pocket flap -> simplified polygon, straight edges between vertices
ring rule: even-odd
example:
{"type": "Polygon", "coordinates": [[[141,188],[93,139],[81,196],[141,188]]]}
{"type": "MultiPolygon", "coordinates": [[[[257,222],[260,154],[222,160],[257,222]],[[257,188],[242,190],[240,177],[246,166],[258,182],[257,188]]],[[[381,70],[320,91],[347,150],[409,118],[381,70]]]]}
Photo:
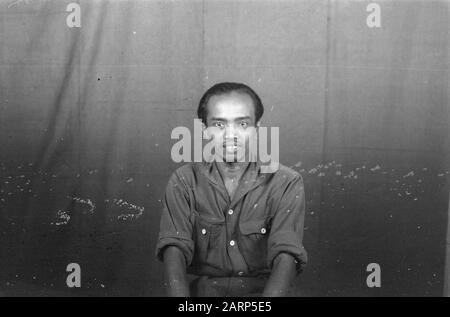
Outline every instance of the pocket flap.
{"type": "Polygon", "coordinates": [[[195,222],[195,226],[197,231],[201,236],[208,237],[212,234],[216,236],[220,234],[221,229],[224,223],[223,221],[216,219],[207,219],[203,217],[197,217],[195,222]]]}
{"type": "Polygon", "coordinates": [[[245,235],[250,234],[267,234],[269,231],[267,227],[266,221],[264,219],[262,220],[252,220],[244,222],[242,222],[239,224],[241,232],[241,233],[245,235]]]}

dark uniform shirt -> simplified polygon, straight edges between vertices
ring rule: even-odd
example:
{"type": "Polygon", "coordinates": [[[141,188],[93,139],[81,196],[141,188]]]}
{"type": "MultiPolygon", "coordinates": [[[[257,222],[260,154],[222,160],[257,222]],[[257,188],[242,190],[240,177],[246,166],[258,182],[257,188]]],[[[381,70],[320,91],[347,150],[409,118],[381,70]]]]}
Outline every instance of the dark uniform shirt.
{"type": "Polygon", "coordinates": [[[306,264],[307,254],[302,244],[305,208],[305,201],[303,181],[299,173],[280,164],[278,170],[273,173],[261,173],[260,164],[255,162],[250,163],[242,176],[231,200],[215,163],[197,162],[199,163],[189,163],[177,169],[172,175],[167,185],[158,241],[156,249],[157,257],[162,260],[164,248],[170,245],[179,247],[186,259],[188,273],[202,276],[219,277],[229,277],[233,276],[246,277],[268,275],[272,267],[272,262],[277,255],[283,252],[291,254],[296,260],[298,272],[306,264]]]}

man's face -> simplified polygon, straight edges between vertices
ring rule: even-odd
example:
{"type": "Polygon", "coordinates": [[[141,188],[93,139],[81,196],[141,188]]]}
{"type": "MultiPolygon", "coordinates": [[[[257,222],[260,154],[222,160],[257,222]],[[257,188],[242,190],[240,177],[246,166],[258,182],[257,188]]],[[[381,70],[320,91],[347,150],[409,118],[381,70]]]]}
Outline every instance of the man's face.
{"type": "Polygon", "coordinates": [[[260,124],[255,122],[255,109],[251,97],[244,93],[231,92],[231,93],[211,97],[207,105],[207,134],[214,139],[215,148],[218,150],[217,156],[217,160],[231,162],[244,162],[245,156],[249,149],[249,140],[256,135],[256,127],[260,124]]]}

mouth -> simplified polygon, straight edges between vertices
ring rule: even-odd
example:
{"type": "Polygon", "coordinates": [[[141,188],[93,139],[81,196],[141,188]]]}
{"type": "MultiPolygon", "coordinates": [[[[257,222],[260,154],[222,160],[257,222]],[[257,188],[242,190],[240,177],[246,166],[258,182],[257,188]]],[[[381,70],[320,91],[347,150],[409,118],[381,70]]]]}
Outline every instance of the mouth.
{"type": "Polygon", "coordinates": [[[238,149],[239,145],[236,143],[225,143],[223,146],[226,151],[229,152],[236,152],[238,149]]]}

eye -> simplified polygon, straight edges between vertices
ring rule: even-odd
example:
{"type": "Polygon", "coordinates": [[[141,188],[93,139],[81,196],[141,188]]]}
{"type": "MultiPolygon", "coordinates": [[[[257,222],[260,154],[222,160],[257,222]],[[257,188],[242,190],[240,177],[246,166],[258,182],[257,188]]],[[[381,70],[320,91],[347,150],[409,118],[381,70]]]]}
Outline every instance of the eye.
{"type": "Polygon", "coordinates": [[[241,124],[241,127],[245,129],[246,128],[248,127],[248,122],[244,121],[241,121],[240,126],[241,124]]]}
{"type": "Polygon", "coordinates": [[[214,121],[213,126],[219,128],[223,128],[223,126],[224,126],[222,122],[215,122],[214,121]]]}

